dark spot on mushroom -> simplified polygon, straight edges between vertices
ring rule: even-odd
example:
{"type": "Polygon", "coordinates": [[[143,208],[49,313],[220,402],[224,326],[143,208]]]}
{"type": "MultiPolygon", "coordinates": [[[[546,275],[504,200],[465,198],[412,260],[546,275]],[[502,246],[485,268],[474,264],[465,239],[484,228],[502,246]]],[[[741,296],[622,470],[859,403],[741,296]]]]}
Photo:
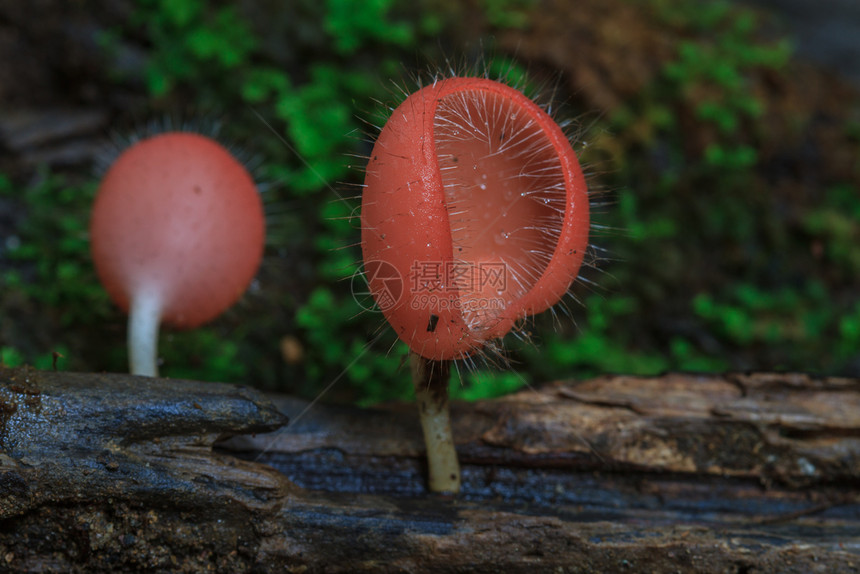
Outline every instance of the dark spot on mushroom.
{"type": "Polygon", "coordinates": [[[438,321],[439,317],[435,314],[431,314],[430,317],[427,327],[427,332],[434,332],[436,328],[438,321]]]}

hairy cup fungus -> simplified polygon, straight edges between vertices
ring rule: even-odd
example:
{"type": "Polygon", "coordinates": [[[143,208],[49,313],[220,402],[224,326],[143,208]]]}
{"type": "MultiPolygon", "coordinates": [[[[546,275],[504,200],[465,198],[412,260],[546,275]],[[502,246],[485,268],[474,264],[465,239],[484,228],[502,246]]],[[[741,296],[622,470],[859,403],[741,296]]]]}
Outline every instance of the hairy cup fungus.
{"type": "Polygon", "coordinates": [[[362,204],[362,252],[371,291],[390,324],[413,353],[413,375],[427,445],[431,490],[456,492],[459,488],[459,469],[451,436],[447,403],[448,361],[473,355],[492,340],[506,335],[520,319],[547,309],[559,301],[578,274],[588,242],[589,210],[585,179],[567,136],[546,112],[517,89],[489,79],[456,77],[438,81],[410,95],[392,114],[375,143],[367,169],[362,204]]]}
{"type": "Polygon", "coordinates": [[[90,226],[91,250],[98,275],[113,301],[129,314],[128,339],[130,370],[133,374],[157,376],[157,341],[159,325],[163,322],[178,328],[193,328],[215,318],[239,298],[255,275],[262,256],[265,232],[262,203],[251,175],[223,146],[208,138],[194,133],[168,132],[138,142],[122,153],[104,176],[93,207],[90,226]]]}

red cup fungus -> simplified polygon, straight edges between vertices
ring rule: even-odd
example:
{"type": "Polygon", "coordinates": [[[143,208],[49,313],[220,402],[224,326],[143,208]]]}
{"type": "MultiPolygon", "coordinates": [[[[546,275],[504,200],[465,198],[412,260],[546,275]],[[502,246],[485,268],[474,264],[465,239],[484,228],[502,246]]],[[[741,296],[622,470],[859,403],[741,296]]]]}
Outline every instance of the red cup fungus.
{"type": "Polygon", "coordinates": [[[362,250],[372,293],[380,300],[390,278],[374,271],[383,262],[394,266],[404,284],[399,302],[380,306],[389,322],[414,352],[433,360],[461,359],[480,349],[485,342],[505,335],[519,319],[544,311],[559,301],[576,277],[588,242],[589,210],[585,179],[569,140],[553,119],[540,107],[516,89],[489,79],[457,77],[439,81],[414,93],[395,110],[377,139],[368,165],[362,202],[362,250]]]}
{"type": "Polygon", "coordinates": [[[394,110],[375,143],[367,168],[362,203],[362,252],[371,292],[398,336],[412,349],[413,360],[423,364],[413,370],[428,452],[431,491],[458,491],[459,469],[450,433],[447,404],[447,361],[468,357],[510,331],[519,320],[545,310],[559,302],[577,276],[588,243],[589,211],[586,183],[577,158],[566,135],[546,111],[515,88],[485,78],[455,77],[441,80],[412,94],[394,110]],[[400,281],[399,289],[391,289],[392,281],[400,281]]]}
{"type": "Polygon", "coordinates": [[[255,275],[263,253],[265,226],[262,203],[253,180],[245,168],[223,146],[208,138],[194,133],[168,132],[137,142],[121,154],[102,179],[93,208],[90,226],[91,250],[98,275],[113,301],[129,315],[129,356],[131,373],[157,376],[157,339],[159,324],[163,322],[182,329],[193,328],[215,318],[239,298],[255,275]]]}

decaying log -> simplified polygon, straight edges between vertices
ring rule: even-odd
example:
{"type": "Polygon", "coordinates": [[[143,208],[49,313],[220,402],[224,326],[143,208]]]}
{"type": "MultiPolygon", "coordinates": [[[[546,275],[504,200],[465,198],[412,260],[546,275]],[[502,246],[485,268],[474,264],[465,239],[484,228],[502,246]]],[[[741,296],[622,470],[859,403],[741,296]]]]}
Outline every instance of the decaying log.
{"type": "Polygon", "coordinates": [[[463,468],[463,491],[457,498],[425,494],[421,431],[413,405],[393,405],[367,410],[315,405],[304,414],[306,403],[288,398],[267,399],[255,391],[219,384],[0,368],[0,571],[43,571],[474,572],[857,572],[860,565],[860,381],[771,374],[711,376],[673,375],[651,378],[615,377],[554,384],[493,401],[453,405],[454,429],[463,468]],[[287,421],[284,412],[295,423],[268,435],[287,421]]]}

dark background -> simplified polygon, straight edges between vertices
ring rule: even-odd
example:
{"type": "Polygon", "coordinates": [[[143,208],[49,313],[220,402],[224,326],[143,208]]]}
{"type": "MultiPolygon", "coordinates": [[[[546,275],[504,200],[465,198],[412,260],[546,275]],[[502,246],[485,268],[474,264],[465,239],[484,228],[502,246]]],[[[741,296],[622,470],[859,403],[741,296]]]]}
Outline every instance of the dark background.
{"type": "Polygon", "coordinates": [[[381,314],[363,311],[350,294],[350,277],[359,269],[358,226],[354,219],[363,160],[389,107],[439,69],[503,76],[545,99],[553,94],[555,117],[566,121],[594,189],[593,263],[558,313],[531,321],[507,345],[507,359],[474,371],[462,366],[453,393],[466,398],[499,395],[530,383],[609,372],[788,370],[860,376],[860,195],[857,4],[847,1],[816,2],[815,11],[802,1],[732,3],[700,0],[504,0],[380,2],[168,1],[0,1],[0,351],[4,363],[74,370],[125,370],[125,318],[110,304],[95,277],[88,254],[87,221],[99,171],[133,135],[179,125],[205,131],[244,151],[264,192],[269,228],[266,256],[257,279],[241,302],[209,327],[189,332],[162,332],[163,375],[235,382],[312,397],[334,381],[328,399],[366,403],[410,395],[403,348],[383,326],[381,314]]]}

